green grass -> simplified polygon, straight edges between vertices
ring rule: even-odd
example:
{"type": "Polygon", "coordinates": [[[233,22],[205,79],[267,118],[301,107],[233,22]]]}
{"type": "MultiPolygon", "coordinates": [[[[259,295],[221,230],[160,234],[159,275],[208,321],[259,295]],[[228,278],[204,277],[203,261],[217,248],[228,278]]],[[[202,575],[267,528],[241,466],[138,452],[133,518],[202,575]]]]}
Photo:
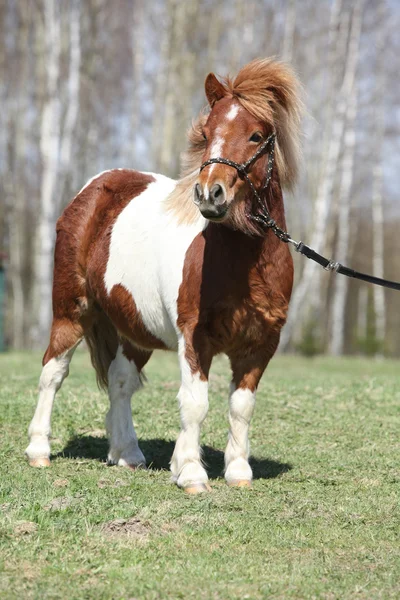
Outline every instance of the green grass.
{"type": "Polygon", "coordinates": [[[141,446],[152,468],[138,473],[104,465],[107,446],[103,424],[108,400],[98,391],[87,356],[82,352],[75,355],[69,376],[56,400],[53,418],[52,467],[46,470],[33,470],[24,461],[28,425],[34,410],[41,357],[32,354],[0,356],[0,491],[0,597],[6,599],[123,599],[194,598],[215,599],[272,598],[381,599],[400,598],[400,516],[399,497],[400,469],[400,383],[398,363],[351,359],[334,360],[323,358],[308,361],[290,357],[276,357],[260,385],[251,436],[255,480],[253,490],[229,489],[221,477],[227,429],[227,397],[229,373],[225,360],[215,361],[211,379],[210,412],[203,429],[202,440],[211,478],[212,494],[189,497],[170,483],[168,464],[178,432],[179,419],[175,397],[180,382],[174,354],[155,355],[147,369],[150,383],[134,398],[133,411],[141,446]]]}

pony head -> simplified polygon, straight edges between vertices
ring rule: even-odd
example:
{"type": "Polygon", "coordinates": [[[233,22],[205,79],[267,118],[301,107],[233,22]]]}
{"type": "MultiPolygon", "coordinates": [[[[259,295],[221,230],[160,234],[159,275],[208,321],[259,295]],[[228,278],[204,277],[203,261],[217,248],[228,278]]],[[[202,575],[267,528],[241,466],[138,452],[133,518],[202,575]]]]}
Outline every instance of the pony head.
{"type": "MultiPolygon", "coordinates": [[[[242,68],[235,79],[227,78],[221,81],[211,72],[205,80],[205,90],[210,108],[209,114],[201,117],[193,126],[189,136],[191,144],[189,155],[193,163],[200,160],[201,164],[213,158],[224,158],[241,164],[249,160],[271,133],[275,133],[275,171],[282,187],[291,188],[295,183],[298,167],[299,145],[299,128],[301,112],[301,105],[298,80],[289,67],[272,59],[257,59],[242,68]]],[[[247,182],[241,178],[235,168],[226,164],[214,163],[204,167],[198,176],[194,186],[194,201],[203,216],[210,220],[225,223],[239,229],[249,230],[247,213],[251,206],[251,191],[247,182]]],[[[263,154],[252,165],[248,175],[256,189],[261,189],[265,182],[268,154],[263,154]]]]}

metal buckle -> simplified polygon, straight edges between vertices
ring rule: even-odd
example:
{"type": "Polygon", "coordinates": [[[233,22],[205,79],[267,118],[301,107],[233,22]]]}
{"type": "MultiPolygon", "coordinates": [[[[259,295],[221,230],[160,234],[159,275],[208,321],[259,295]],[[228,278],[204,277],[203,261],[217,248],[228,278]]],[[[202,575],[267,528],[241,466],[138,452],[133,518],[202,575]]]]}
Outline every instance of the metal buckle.
{"type": "Polygon", "coordinates": [[[341,264],[335,261],[331,260],[330,260],[327,266],[323,268],[327,271],[337,271],[340,265],[341,264]]]}

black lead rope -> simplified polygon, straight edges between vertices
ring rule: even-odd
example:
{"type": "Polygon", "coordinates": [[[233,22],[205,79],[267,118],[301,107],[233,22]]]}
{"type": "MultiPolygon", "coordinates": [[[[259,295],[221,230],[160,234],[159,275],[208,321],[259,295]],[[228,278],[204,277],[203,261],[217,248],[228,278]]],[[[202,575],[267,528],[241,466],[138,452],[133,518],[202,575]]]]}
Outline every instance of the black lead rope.
{"type": "Polygon", "coordinates": [[[249,160],[243,163],[237,163],[228,159],[222,158],[212,158],[202,164],[200,168],[200,172],[209,165],[217,163],[224,164],[236,169],[240,178],[245,179],[249,185],[257,204],[257,211],[254,213],[248,213],[248,217],[255,221],[264,229],[271,229],[280,240],[294,246],[296,251],[317,263],[326,270],[341,274],[373,284],[397,290],[400,290],[400,283],[383,279],[359,272],[349,268],[335,261],[326,258],[302,242],[298,242],[291,238],[290,234],[279,227],[270,215],[265,202],[263,203],[261,197],[249,177],[248,172],[256,160],[266,152],[269,154],[267,168],[266,181],[261,191],[266,191],[271,181],[274,162],[275,136],[273,132],[263,143],[249,160]]]}

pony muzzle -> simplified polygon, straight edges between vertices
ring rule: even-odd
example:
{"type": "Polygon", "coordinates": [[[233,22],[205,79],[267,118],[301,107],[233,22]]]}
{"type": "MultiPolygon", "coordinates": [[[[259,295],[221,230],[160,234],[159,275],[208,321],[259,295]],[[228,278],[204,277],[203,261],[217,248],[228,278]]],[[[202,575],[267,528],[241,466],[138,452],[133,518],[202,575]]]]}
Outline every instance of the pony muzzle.
{"type": "Polygon", "coordinates": [[[228,206],[225,188],[219,183],[214,183],[209,191],[207,187],[204,190],[200,183],[197,183],[194,188],[194,202],[198,207],[202,215],[206,218],[212,220],[222,220],[225,216],[228,210],[228,206]]]}

